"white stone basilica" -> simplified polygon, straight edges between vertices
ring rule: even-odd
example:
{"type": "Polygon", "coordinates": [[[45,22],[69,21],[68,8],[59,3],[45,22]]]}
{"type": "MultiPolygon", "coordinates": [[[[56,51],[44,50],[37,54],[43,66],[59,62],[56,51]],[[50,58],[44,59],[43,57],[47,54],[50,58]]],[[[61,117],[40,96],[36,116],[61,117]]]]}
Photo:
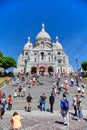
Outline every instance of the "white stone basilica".
{"type": "Polygon", "coordinates": [[[56,39],[56,43],[53,43],[50,36],[45,30],[44,24],[42,24],[42,28],[41,32],[38,33],[35,40],[34,45],[30,42],[30,37],[28,37],[28,41],[27,42],[24,46],[22,53],[18,58],[18,61],[17,68],[14,69],[14,73],[23,73],[38,72],[36,73],[42,72],[46,73],[50,72],[63,73],[69,73],[73,71],[72,67],[73,66],[69,65],[69,61],[68,57],[64,52],[64,50],[61,44],[59,43],[58,38],[57,36],[56,39]]]}

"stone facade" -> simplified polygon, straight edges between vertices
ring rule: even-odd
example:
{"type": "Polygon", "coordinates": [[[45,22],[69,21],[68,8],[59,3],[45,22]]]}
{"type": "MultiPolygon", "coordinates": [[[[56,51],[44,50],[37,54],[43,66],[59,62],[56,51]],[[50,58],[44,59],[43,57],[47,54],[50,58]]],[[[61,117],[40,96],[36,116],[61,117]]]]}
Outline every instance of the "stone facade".
{"type": "Polygon", "coordinates": [[[69,73],[73,71],[72,67],[73,66],[69,65],[69,60],[67,55],[66,55],[62,46],[59,42],[58,39],[58,37],[56,37],[56,43],[53,43],[50,36],[45,30],[44,24],[42,24],[42,29],[37,35],[34,43],[33,45],[30,41],[30,37],[28,37],[28,41],[27,42],[24,46],[22,53],[18,58],[18,62],[17,67],[18,68],[14,69],[14,73],[23,73],[38,72],[36,73],[41,72],[48,73],[48,72],[65,73],[69,73]]]}

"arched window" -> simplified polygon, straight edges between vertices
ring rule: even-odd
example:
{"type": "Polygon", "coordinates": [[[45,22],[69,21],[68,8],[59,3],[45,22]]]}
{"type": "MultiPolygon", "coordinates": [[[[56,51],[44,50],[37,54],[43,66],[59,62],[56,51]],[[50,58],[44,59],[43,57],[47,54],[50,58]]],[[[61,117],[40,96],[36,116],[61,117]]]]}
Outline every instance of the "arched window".
{"type": "Polygon", "coordinates": [[[49,58],[49,63],[50,61],[50,56],[49,58]]]}
{"type": "Polygon", "coordinates": [[[28,54],[28,52],[25,52],[26,57],[28,54]]]}
{"type": "Polygon", "coordinates": [[[59,58],[58,63],[61,63],[61,59],[60,60],[59,58]]]}
{"type": "Polygon", "coordinates": [[[44,52],[41,52],[41,60],[45,59],[44,58],[44,52]]]}
{"type": "Polygon", "coordinates": [[[58,55],[61,55],[61,52],[57,52],[58,55]]]}
{"type": "Polygon", "coordinates": [[[36,61],[36,56],[35,58],[35,63],[36,61]]]}

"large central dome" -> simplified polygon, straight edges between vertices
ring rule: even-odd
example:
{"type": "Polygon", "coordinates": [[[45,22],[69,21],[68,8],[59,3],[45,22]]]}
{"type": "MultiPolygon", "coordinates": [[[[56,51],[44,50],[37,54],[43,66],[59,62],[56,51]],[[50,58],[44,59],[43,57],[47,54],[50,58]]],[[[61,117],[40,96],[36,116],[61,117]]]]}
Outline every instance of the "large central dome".
{"type": "Polygon", "coordinates": [[[51,38],[49,34],[45,31],[45,27],[43,23],[42,25],[42,29],[41,32],[38,33],[36,37],[36,40],[43,39],[45,38],[51,40],[51,38]]]}

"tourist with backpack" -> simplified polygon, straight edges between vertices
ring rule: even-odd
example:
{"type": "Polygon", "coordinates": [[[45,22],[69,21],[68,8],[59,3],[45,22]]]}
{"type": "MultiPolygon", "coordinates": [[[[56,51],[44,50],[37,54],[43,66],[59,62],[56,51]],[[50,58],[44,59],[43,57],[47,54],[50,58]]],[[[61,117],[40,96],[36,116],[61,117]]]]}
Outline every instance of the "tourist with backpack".
{"type": "Polygon", "coordinates": [[[64,120],[64,125],[68,125],[69,127],[69,118],[68,114],[69,108],[69,102],[66,97],[66,93],[63,93],[63,97],[60,101],[60,110],[61,108],[60,112],[64,120]]]}

